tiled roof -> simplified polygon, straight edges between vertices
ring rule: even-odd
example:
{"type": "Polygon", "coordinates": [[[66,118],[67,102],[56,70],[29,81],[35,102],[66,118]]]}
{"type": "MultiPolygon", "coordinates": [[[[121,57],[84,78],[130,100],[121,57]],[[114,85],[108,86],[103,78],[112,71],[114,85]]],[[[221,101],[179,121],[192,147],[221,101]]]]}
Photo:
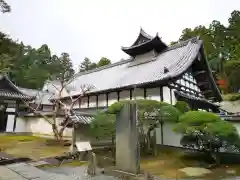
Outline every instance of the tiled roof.
{"type": "Polygon", "coordinates": [[[209,104],[216,107],[219,107],[219,105],[213,103],[203,98],[201,98],[191,95],[189,95],[179,91],[175,91],[175,94],[179,95],[188,99],[199,101],[209,104]]]}
{"type": "Polygon", "coordinates": [[[89,124],[93,121],[94,117],[92,114],[89,114],[75,111],[73,116],[70,117],[72,121],[72,122],[77,123],[85,124],[89,124]]]}
{"type": "Polygon", "coordinates": [[[24,88],[20,88],[19,86],[19,88],[24,94],[28,94],[28,95],[36,97],[35,101],[38,105],[39,103],[47,105],[52,105],[52,104],[49,99],[51,99],[54,95],[53,93],[41,91],[41,90],[30,89],[24,88]]]}
{"type": "Polygon", "coordinates": [[[34,99],[34,95],[33,97],[32,95],[23,93],[16,85],[12,83],[10,79],[6,75],[0,74],[0,80],[2,83],[6,82],[8,87],[2,87],[4,88],[0,90],[0,96],[5,98],[14,99],[19,99],[30,100],[34,99]],[[10,86],[10,90],[8,89],[10,86]]]}
{"type": "Polygon", "coordinates": [[[0,91],[0,97],[8,98],[19,99],[24,99],[27,100],[32,98],[30,96],[15,92],[0,91]]]}
{"type": "Polygon", "coordinates": [[[155,60],[145,63],[130,67],[129,66],[133,59],[128,60],[119,62],[105,67],[99,68],[94,70],[81,73],[75,76],[74,80],[69,84],[79,90],[81,85],[85,84],[89,84],[95,87],[90,92],[95,92],[126,87],[134,85],[141,85],[141,84],[154,82],[172,78],[182,74],[192,64],[196,57],[202,44],[202,41],[197,39],[192,39],[192,40],[180,43],[174,46],[170,47],[162,53],[155,57],[155,60]],[[168,72],[164,72],[164,67],[168,69],[168,72]]]}

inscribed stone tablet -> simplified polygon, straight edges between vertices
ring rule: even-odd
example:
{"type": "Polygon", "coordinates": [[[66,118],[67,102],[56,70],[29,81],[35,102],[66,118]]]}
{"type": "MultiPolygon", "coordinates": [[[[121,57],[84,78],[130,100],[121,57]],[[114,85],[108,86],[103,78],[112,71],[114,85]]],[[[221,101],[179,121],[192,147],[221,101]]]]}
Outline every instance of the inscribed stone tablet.
{"type": "Polygon", "coordinates": [[[92,148],[91,145],[89,141],[85,141],[87,142],[76,142],[77,151],[81,152],[85,151],[89,151],[93,149],[92,148]]]}

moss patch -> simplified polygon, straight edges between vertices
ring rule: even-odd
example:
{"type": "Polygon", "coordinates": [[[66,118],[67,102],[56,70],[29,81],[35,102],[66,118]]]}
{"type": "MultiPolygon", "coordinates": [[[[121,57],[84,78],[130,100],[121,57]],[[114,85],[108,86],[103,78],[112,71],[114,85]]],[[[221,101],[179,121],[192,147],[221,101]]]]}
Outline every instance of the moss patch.
{"type": "Polygon", "coordinates": [[[240,100],[240,93],[230,93],[232,94],[227,94],[223,95],[223,99],[226,101],[235,101],[240,100]]]}
{"type": "Polygon", "coordinates": [[[0,150],[7,153],[17,157],[28,157],[34,160],[38,160],[42,158],[55,156],[59,156],[68,151],[68,147],[65,147],[61,145],[56,145],[50,146],[46,145],[46,140],[49,140],[46,138],[39,137],[33,136],[29,136],[9,135],[1,135],[0,138],[0,150]]]}
{"type": "Polygon", "coordinates": [[[71,162],[62,163],[60,166],[57,166],[49,164],[37,166],[39,168],[47,169],[48,168],[63,167],[61,166],[72,167],[76,167],[86,165],[89,163],[85,161],[81,161],[75,160],[71,162]]]}
{"type": "MultiPolygon", "coordinates": [[[[202,167],[204,166],[204,162],[202,160],[201,155],[199,155],[199,158],[187,158],[185,157],[186,153],[181,149],[165,149],[165,148],[160,150],[159,155],[156,157],[142,158],[141,161],[141,169],[145,170],[154,175],[159,176],[163,178],[171,178],[175,179],[180,178],[188,178],[184,172],[180,172],[179,169],[186,167],[202,167]]],[[[222,165],[220,166],[209,170],[213,171],[209,174],[203,177],[204,179],[209,180],[218,180],[223,178],[239,176],[240,174],[240,165],[222,165]],[[234,174],[228,174],[227,172],[228,170],[232,170],[236,173],[234,174]]]]}

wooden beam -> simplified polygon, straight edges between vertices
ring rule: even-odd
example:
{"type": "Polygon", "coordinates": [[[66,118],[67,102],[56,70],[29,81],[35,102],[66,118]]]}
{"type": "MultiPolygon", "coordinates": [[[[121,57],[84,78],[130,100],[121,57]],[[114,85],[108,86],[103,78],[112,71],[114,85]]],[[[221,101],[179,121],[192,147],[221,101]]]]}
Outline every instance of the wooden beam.
{"type": "Polygon", "coordinates": [[[117,101],[121,100],[120,99],[120,91],[117,91],[117,101]]]}
{"type": "Polygon", "coordinates": [[[89,109],[90,98],[89,94],[87,97],[87,106],[89,109]]]}
{"type": "Polygon", "coordinates": [[[213,92],[211,91],[213,90],[208,90],[201,92],[205,95],[213,92]]]}
{"type": "Polygon", "coordinates": [[[98,109],[98,95],[96,95],[96,106],[98,109]]]}
{"type": "Polygon", "coordinates": [[[200,71],[198,71],[194,73],[193,74],[194,77],[198,76],[198,75],[206,73],[206,71],[204,70],[200,71]]]}
{"type": "Polygon", "coordinates": [[[202,82],[197,83],[198,86],[202,86],[210,83],[206,81],[204,81],[202,82]]]}
{"type": "Polygon", "coordinates": [[[130,100],[132,100],[133,91],[134,90],[130,89],[130,100]]]}
{"type": "Polygon", "coordinates": [[[144,99],[146,99],[147,95],[147,90],[148,89],[144,88],[144,99]]]}
{"type": "Polygon", "coordinates": [[[160,101],[164,101],[163,94],[163,87],[161,85],[159,88],[160,92],[159,90],[160,96],[160,101]]]}
{"type": "Polygon", "coordinates": [[[110,93],[106,93],[106,105],[108,108],[108,94],[110,93]]]}

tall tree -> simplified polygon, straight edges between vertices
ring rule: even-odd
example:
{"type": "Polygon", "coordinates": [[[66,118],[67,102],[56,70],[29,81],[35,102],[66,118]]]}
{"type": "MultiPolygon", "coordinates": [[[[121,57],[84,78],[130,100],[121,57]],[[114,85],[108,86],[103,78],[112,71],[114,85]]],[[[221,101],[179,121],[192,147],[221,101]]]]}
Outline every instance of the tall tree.
{"type": "Polygon", "coordinates": [[[104,57],[102,57],[97,64],[97,67],[105,66],[106,65],[111,64],[111,62],[108,58],[104,57]]]}
{"type": "Polygon", "coordinates": [[[11,6],[3,0],[0,0],[0,11],[3,13],[11,12],[11,6]]]}
{"type": "Polygon", "coordinates": [[[227,31],[228,43],[227,45],[230,49],[230,53],[231,57],[230,57],[231,59],[240,60],[240,26],[240,11],[239,11],[236,10],[231,13],[231,16],[228,21],[229,22],[229,26],[227,31]]]}
{"type": "Polygon", "coordinates": [[[64,79],[67,80],[71,79],[73,76],[75,72],[73,68],[72,60],[71,59],[69,55],[70,54],[63,52],[65,53],[62,53],[59,59],[60,63],[60,68],[59,70],[61,71],[57,72],[61,75],[63,72],[64,76],[64,79]]]}
{"type": "Polygon", "coordinates": [[[92,63],[89,58],[85,57],[83,62],[81,63],[79,68],[79,72],[87,71],[93,69],[97,67],[97,64],[96,63],[92,63]]]}

